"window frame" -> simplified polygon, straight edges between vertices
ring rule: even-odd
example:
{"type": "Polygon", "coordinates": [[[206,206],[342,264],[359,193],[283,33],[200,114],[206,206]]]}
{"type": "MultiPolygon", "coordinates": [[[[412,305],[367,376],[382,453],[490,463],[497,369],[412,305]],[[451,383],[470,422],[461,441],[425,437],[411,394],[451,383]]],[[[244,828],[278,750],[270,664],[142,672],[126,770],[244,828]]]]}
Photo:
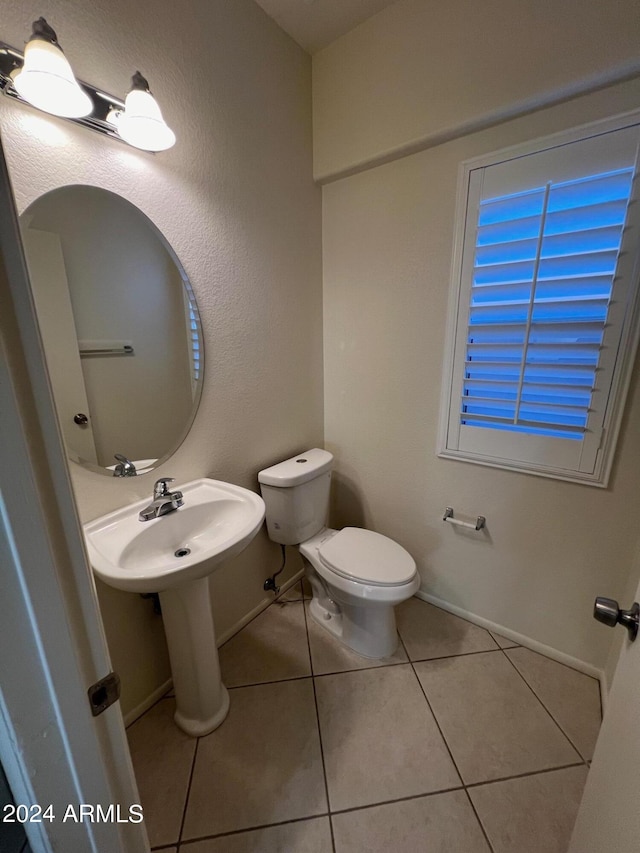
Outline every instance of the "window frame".
{"type": "MultiPolygon", "coordinates": [[[[459,167],[458,174],[454,237],[443,370],[437,457],[606,488],[608,484],[640,336],[640,242],[629,263],[631,279],[629,300],[622,320],[620,341],[602,422],[602,434],[593,472],[581,472],[570,468],[552,467],[536,462],[508,459],[461,449],[448,443],[453,406],[458,413],[460,402],[456,392],[461,380],[455,373],[456,351],[463,324],[463,309],[468,313],[470,304],[466,294],[470,284],[464,280],[465,240],[468,229],[467,219],[472,188],[472,174],[488,167],[615,131],[640,125],[640,109],[607,119],[601,120],[476,157],[462,162],[459,167]]],[[[630,203],[640,206],[640,179],[637,172],[630,203]]],[[[640,218],[640,212],[635,212],[636,219],[640,218]]]]}

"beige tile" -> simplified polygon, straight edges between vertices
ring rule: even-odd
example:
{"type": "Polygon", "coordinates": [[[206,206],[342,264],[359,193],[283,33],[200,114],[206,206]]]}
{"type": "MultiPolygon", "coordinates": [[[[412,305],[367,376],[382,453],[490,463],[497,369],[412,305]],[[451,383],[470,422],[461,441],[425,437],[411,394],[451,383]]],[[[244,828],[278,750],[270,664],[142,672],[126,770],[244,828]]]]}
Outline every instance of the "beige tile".
{"type": "Polygon", "coordinates": [[[318,677],[315,683],[329,795],[332,809],[345,809],[460,786],[460,781],[411,667],[407,664],[318,677]]]}
{"type": "Polygon", "coordinates": [[[302,585],[303,595],[305,599],[312,599],[312,590],[311,585],[309,581],[306,576],[303,576],[302,581],[301,580],[302,585]]]}
{"type": "Polygon", "coordinates": [[[598,681],[593,678],[525,648],[518,648],[507,651],[508,656],[545,706],[585,759],[592,758],[601,722],[600,690],[598,681]]]}
{"type": "Polygon", "coordinates": [[[495,853],[566,853],[587,776],[587,767],[580,766],[469,788],[469,793],[486,831],[495,853]]]}
{"type": "Polygon", "coordinates": [[[495,632],[491,631],[490,633],[493,639],[494,639],[501,649],[505,649],[519,647],[519,644],[495,632]]]}
{"type": "Polygon", "coordinates": [[[465,783],[478,782],[570,764],[580,760],[575,750],[506,658],[503,652],[490,652],[415,664],[416,671],[465,783]]]}
{"type": "Polygon", "coordinates": [[[497,647],[489,632],[467,621],[416,598],[412,598],[396,607],[396,614],[398,629],[411,660],[423,660],[435,658],[496,649],[497,647]]]}
{"type": "Polygon", "coordinates": [[[303,604],[301,600],[290,602],[275,602],[220,648],[219,652],[223,683],[228,687],[233,687],[307,676],[311,674],[309,654],[304,615],[303,604]]]}
{"type": "Polygon", "coordinates": [[[328,817],[322,817],[235,834],[182,846],[183,853],[332,853],[331,831],[328,817]]]}
{"type": "Polygon", "coordinates": [[[306,611],[309,641],[314,675],[316,675],[362,669],[407,662],[408,658],[400,642],[394,655],[381,659],[369,659],[358,654],[341,643],[313,619],[309,612],[308,601],[306,611]]]}
{"type": "Polygon", "coordinates": [[[197,741],[183,733],[174,723],[175,702],[170,699],[162,699],[127,730],[134,769],[144,813],[144,822],[152,846],[167,845],[178,841],[194,754],[197,741]]]}
{"type": "Polygon", "coordinates": [[[437,853],[491,853],[467,797],[463,791],[454,791],[333,815],[332,819],[337,853],[390,853],[416,853],[420,851],[437,853]]]}
{"type": "Polygon", "coordinates": [[[312,680],[302,679],[242,688],[232,691],[230,713],[222,726],[199,742],[186,817],[183,838],[195,838],[324,814],[327,808],[312,680]]]}

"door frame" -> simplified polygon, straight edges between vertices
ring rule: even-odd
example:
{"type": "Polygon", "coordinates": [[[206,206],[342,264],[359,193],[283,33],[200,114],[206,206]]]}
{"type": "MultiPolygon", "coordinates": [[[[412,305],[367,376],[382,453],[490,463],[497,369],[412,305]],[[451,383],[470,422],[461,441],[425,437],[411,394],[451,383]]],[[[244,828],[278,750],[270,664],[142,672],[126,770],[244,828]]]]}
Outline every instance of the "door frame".
{"type": "Polygon", "coordinates": [[[93,853],[146,853],[150,848],[143,822],[128,822],[130,806],[140,802],[118,702],[98,717],[93,717],[87,695],[88,687],[110,672],[111,666],[92,576],[88,563],[49,381],[22,248],[14,200],[2,147],[0,142],[0,626],[0,757],[17,804],[53,806],[55,820],[24,824],[33,851],[81,850],[93,853]],[[119,806],[120,817],[128,821],[79,819],[79,805],[119,806]],[[75,813],[63,819],[69,805],[75,813]]]}

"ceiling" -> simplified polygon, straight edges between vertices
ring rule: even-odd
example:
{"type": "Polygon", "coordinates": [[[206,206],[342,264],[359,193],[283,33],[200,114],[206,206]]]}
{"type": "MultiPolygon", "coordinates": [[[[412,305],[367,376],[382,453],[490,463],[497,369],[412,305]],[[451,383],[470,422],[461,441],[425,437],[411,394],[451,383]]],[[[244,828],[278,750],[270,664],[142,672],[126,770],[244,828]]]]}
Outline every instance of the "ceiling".
{"type": "Polygon", "coordinates": [[[339,37],[388,6],[392,5],[396,0],[255,0],[268,15],[304,49],[312,54],[320,50],[339,37]]]}

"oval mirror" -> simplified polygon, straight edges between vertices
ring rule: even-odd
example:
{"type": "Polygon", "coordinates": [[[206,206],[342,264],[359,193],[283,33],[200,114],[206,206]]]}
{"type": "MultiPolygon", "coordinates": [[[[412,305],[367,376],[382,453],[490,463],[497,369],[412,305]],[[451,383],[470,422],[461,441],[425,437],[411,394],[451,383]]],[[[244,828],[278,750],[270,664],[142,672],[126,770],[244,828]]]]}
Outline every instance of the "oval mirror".
{"type": "Polygon", "coordinates": [[[132,473],[126,460],[132,462],[138,474],[150,470],[176,450],[190,427],[200,397],[204,364],[200,318],[189,281],[173,250],[153,223],[135,206],[114,193],[92,186],[68,186],[51,191],[35,201],[20,217],[24,247],[56,406],[69,459],[110,476],[132,473]]]}

